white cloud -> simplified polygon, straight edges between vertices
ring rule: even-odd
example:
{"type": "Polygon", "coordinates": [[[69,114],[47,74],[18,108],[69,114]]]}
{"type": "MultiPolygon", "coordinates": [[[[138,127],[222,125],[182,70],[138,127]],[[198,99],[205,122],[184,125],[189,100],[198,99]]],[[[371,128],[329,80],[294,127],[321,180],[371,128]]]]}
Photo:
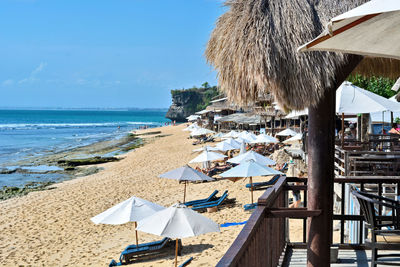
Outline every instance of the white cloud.
{"type": "Polygon", "coordinates": [[[9,86],[14,84],[14,80],[10,79],[6,79],[8,80],[4,80],[2,83],[3,86],[9,86]]]}
{"type": "Polygon", "coordinates": [[[41,62],[31,73],[29,76],[29,77],[22,79],[17,82],[20,84],[27,83],[31,83],[37,81],[38,79],[36,77],[39,73],[43,71],[43,70],[47,65],[47,63],[45,62],[41,62]]]}

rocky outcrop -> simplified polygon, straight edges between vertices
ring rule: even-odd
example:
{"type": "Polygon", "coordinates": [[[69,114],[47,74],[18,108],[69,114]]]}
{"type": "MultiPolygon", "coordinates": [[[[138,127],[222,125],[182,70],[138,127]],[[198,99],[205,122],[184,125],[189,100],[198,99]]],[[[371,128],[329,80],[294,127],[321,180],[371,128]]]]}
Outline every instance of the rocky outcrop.
{"type": "Polygon", "coordinates": [[[196,88],[177,90],[171,90],[172,100],[172,104],[169,109],[166,115],[166,118],[180,122],[186,122],[186,117],[187,117],[204,108],[208,105],[212,97],[218,95],[218,91],[216,87],[210,87],[206,88],[196,88]]]}

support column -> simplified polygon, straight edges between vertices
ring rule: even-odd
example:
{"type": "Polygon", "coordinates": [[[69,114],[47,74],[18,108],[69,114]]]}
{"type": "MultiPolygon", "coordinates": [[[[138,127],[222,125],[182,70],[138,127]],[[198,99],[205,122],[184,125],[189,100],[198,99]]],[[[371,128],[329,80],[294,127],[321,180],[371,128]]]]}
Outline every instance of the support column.
{"type": "Polygon", "coordinates": [[[307,201],[308,209],[313,210],[322,210],[322,213],[316,217],[309,217],[308,222],[307,267],[315,267],[330,266],[330,249],[332,241],[332,225],[333,203],[334,156],[334,140],[335,118],[335,89],[331,88],[325,95],[324,99],[315,107],[309,107],[309,114],[308,143],[308,194],[307,201]]]}

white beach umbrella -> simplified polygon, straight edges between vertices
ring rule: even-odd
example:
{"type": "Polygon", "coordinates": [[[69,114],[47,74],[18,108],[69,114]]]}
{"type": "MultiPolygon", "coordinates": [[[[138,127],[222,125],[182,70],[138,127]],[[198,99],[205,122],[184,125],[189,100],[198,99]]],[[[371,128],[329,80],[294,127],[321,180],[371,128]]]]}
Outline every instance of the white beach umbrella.
{"type": "MultiPolygon", "coordinates": [[[[117,225],[124,224],[128,222],[135,222],[142,220],[142,219],[151,215],[158,211],[165,209],[164,207],[146,200],[136,197],[132,197],[128,199],[95,216],[91,218],[91,221],[96,224],[106,224],[117,225]]],[[[138,236],[136,231],[136,245],[138,245],[138,236]]]]}
{"type": "Polygon", "coordinates": [[[267,144],[270,143],[275,143],[280,142],[277,139],[269,135],[265,134],[261,134],[257,136],[255,140],[251,142],[252,144],[263,143],[267,144]]]}
{"type": "Polygon", "coordinates": [[[236,149],[235,147],[230,144],[226,142],[221,142],[217,144],[214,148],[214,150],[223,151],[227,151],[236,149]]]}
{"type": "Polygon", "coordinates": [[[246,131],[241,132],[240,135],[239,133],[237,137],[240,138],[247,140],[255,140],[256,136],[255,135],[250,133],[246,131]]]}
{"type": "Polygon", "coordinates": [[[336,112],[342,114],[340,113],[348,114],[369,113],[387,111],[400,111],[400,103],[397,103],[378,95],[371,92],[358,87],[347,81],[345,81],[336,91],[336,112]]]}
{"type": "Polygon", "coordinates": [[[244,142],[242,143],[241,144],[239,155],[241,155],[245,153],[246,153],[246,143],[244,142]]]}
{"type": "Polygon", "coordinates": [[[276,136],[295,136],[297,133],[298,135],[298,133],[294,131],[289,128],[286,129],[276,134],[276,136]]]}
{"type": "Polygon", "coordinates": [[[192,181],[213,181],[214,179],[194,169],[187,165],[184,166],[173,170],[172,170],[163,174],[159,175],[159,178],[176,179],[174,180],[183,181],[184,183],[184,194],[183,203],[185,203],[186,192],[186,188],[187,182],[192,181]]]}
{"type": "Polygon", "coordinates": [[[185,118],[189,121],[195,121],[199,118],[201,117],[198,115],[191,115],[185,118]]]}
{"type": "Polygon", "coordinates": [[[252,177],[255,176],[264,176],[271,175],[284,174],[267,166],[264,166],[258,163],[253,160],[248,160],[243,162],[237,166],[219,175],[222,177],[227,178],[239,177],[250,178],[251,188],[251,203],[254,203],[253,198],[253,188],[252,177]]]}
{"type": "Polygon", "coordinates": [[[315,39],[299,48],[300,51],[330,51],[364,55],[375,57],[384,57],[400,59],[400,0],[373,0],[334,18],[326,25],[324,32],[315,39]]]}
{"type": "Polygon", "coordinates": [[[238,138],[234,139],[240,143],[250,143],[254,140],[253,139],[246,137],[236,137],[238,138]]]}
{"type": "Polygon", "coordinates": [[[210,134],[215,133],[216,132],[203,128],[197,128],[199,129],[195,129],[191,132],[191,136],[198,136],[210,134]]]}
{"type": "Polygon", "coordinates": [[[302,140],[302,133],[301,135],[300,133],[284,141],[283,142],[283,143],[288,144],[292,144],[298,142],[302,140]]]}
{"type": "Polygon", "coordinates": [[[223,136],[223,138],[234,138],[238,136],[239,134],[240,133],[234,130],[231,130],[231,131],[223,136]]]}
{"type": "Polygon", "coordinates": [[[271,159],[260,154],[251,150],[243,154],[232,158],[228,160],[228,162],[238,164],[252,160],[259,164],[264,165],[274,165],[277,163],[271,159]]]}
{"type": "Polygon", "coordinates": [[[212,232],[220,232],[218,224],[206,217],[196,212],[182,204],[174,204],[172,206],[154,214],[138,222],[137,230],[144,232],[169,238],[176,239],[175,267],[177,265],[178,239],[196,236],[212,232]]]}
{"type": "Polygon", "coordinates": [[[304,116],[308,115],[308,108],[306,108],[302,110],[293,110],[288,114],[285,116],[285,119],[291,119],[298,118],[300,116],[304,116]]]}
{"type": "Polygon", "coordinates": [[[182,130],[183,131],[192,131],[192,130],[200,128],[200,126],[199,126],[195,123],[192,124],[182,130]]]}
{"type": "Polygon", "coordinates": [[[203,151],[200,155],[190,161],[189,163],[197,163],[213,161],[222,159],[226,157],[225,155],[219,153],[208,151],[203,151]]]}
{"type": "Polygon", "coordinates": [[[241,142],[239,142],[236,140],[232,138],[229,138],[223,141],[223,142],[227,143],[236,149],[240,149],[241,147],[241,142]]]}
{"type": "Polygon", "coordinates": [[[208,146],[203,146],[203,147],[192,150],[194,152],[201,152],[206,150],[209,151],[216,151],[220,150],[214,147],[208,146]]]}
{"type": "Polygon", "coordinates": [[[213,138],[221,138],[225,135],[221,132],[216,133],[214,136],[213,134],[213,138]]]}

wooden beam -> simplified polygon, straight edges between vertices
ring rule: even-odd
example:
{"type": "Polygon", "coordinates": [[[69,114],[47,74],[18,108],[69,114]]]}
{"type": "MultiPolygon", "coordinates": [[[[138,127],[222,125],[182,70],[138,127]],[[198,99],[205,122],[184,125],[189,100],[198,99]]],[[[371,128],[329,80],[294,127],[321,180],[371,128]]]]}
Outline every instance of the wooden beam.
{"type": "Polygon", "coordinates": [[[299,219],[317,216],[321,214],[321,210],[308,210],[305,208],[278,208],[274,209],[270,209],[266,210],[266,217],[271,218],[286,218],[299,219]]]}

